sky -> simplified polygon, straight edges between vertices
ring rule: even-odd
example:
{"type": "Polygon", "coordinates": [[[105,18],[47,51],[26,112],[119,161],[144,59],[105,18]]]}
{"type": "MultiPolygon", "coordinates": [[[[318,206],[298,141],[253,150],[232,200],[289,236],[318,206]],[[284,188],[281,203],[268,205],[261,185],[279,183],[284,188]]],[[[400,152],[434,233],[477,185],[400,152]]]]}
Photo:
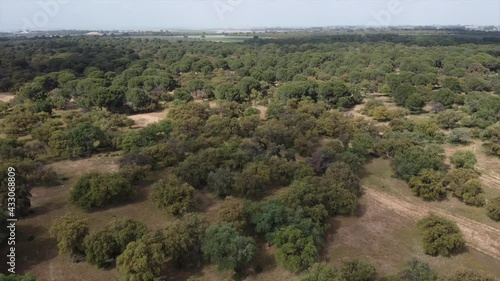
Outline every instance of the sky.
{"type": "Polygon", "coordinates": [[[78,29],[91,30],[182,29],[226,29],[233,28],[242,29],[256,27],[301,27],[351,25],[387,26],[408,25],[491,25],[500,26],[500,0],[0,0],[0,31],[78,29]]]}

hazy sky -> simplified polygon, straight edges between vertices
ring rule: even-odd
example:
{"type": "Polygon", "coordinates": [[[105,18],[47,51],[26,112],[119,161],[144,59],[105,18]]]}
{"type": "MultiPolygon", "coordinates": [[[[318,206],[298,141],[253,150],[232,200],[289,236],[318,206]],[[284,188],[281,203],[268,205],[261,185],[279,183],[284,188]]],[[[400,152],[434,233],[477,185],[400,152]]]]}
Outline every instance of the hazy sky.
{"type": "Polygon", "coordinates": [[[500,0],[0,0],[0,31],[28,29],[35,30],[64,29],[131,29],[216,28],[289,27],[348,25],[426,25],[431,24],[444,25],[449,24],[500,25],[500,0]]]}

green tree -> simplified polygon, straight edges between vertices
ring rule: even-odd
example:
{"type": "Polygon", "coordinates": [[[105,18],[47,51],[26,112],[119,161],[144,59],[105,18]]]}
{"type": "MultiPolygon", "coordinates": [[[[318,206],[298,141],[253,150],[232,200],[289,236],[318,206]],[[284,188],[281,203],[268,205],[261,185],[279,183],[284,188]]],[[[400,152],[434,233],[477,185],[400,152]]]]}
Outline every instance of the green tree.
{"type": "Polygon", "coordinates": [[[188,184],[180,181],[177,177],[172,176],[165,179],[161,180],[154,184],[152,189],[151,198],[155,205],[159,208],[164,209],[169,213],[175,215],[181,215],[186,212],[192,206],[194,193],[194,188],[188,184]]]}
{"type": "Polygon", "coordinates": [[[118,253],[122,253],[125,250],[127,245],[131,242],[136,241],[142,238],[148,232],[148,228],[144,223],[130,219],[118,219],[113,222],[110,227],[106,229],[113,234],[113,238],[117,245],[118,249],[118,253]]]}
{"type": "Polygon", "coordinates": [[[90,122],[86,122],[77,125],[68,130],[65,136],[66,141],[67,140],[70,151],[70,156],[86,156],[90,155],[94,152],[97,147],[102,146],[106,142],[104,134],[100,129],[94,126],[90,122]]]}
{"type": "Polygon", "coordinates": [[[300,281],[344,281],[336,269],[325,263],[314,263],[308,270],[301,278],[300,281]]]}
{"type": "Polygon", "coordinates": [[[484,206],[485,202],[482,185],[479,179],[472,179],[467,181],[462,185],[456,187],[453,191],[453,195],[461,200],[468,205],[479,206],[477,207],[484,206]]]}
{"type": "Polygon", "coordinates": [[[228,168],[220,168],[215,171],[209,173],[207,180],[207,185],[210,191],[216,194],[220,199],[234,192],[233,188],[234,184],[235,173],[228,168]]]}
{"type": "Polygon", "coordinates": [[[268,242],[272,242],[274,238],[275,231],[277,230],[287,222],[286,204],[283,200],[279,199],[273,199],[253,204],[248,212],[250,216],[250,223],[254,226],[257,233],[264,234],[268,242]]]}
{"type": "Polygon", "coordinates": [[[124,178],[118,173],[103,174],[92,172],[80,178],[71,191],[70,198],[75,205],[84,209],[91,209],[101,207],[110,204],[120,203],[131,198],[135,193],[135,191],[128,180],[124,178]]]}
{"type": "Polygon", "coordinates": [[[372,281],[376,280],[376,269],[372,264],[358,260],[351,260],[343,263],[342,267],[340,269],[341,276],[346,280],[353,281],[372,281]]]}
{"type": "Polygon", "coordinates": [[[403,281],[435,281],[437,278],[436,272],[432,271],[428,264],[415,258],[411,258],[403,269],[399,274],[400,279],[403,281]]]}
{"type": "Polygon", "coordinates": [[[119,250],[119,246],[116,241],[113,233],[110,231],[104,230],[106,231],[97,232],[90,235],[85,238],[84,242],[86,259],[90,264],[95,265],[99,268],[105,267],[115,256],[119,250]]]}
{"type": "Polygon", "coordinates": [[[161,275],[160,273],[167,260],[167,255],[166,257],[167,250],[163,242],[163,236],[161,232],[154,232],[146,235],[139,240],[128,244],[125,251],[117,258],[116,263],[117,268],[125,280],[130,281],[134,281],[153,280],[161,275]]]}
{"type": "Polygon", "coordinates": [[[234,270],[238,271],[242,266],[252,260],[256,252],[256,243],[252,238],[248,237],[240,236],[236,230],[227,224],[221,224],[217,225],[213,225],[207,229],[203,243],[202,249],[205,256],[208,260],[217,264],[219,270],[234,270]]]}
{"type": "Polygon", "coordinates": [[[441,183],[442,176],[440,172],[435,171],[431,169],[424,169],[420,171],[419,176],[414,176],[409,179],[409,185],[412,190],[416,196],[423,198],[425,200],[438,200],[443,198],[446,194],[446,190],[441,183]]]}
{"type": "Polygon", "coordinates": [[[246,211],[246,202],[242,200],[231,197],[227,197],[222,204],[218,212],[219,218],[222,222],[226,223],[240,232],[244,232],[247,228],[248,224],[248,215],[246,211]]]}
{"type": "Polygon", "coordinates": [[[271,176],[270,171],[268,166],[261,162],[252,162],[245,166],[242,172],[235,176],[234,186],[238,193],[239,194],[247,198],[255,198],[263,195],[266,189],[270,185],[271,181],[271,176]]]}
{"type": "Polygon", "coordinates": [[[462,250],[465,245],[465,241],[461,232],[456,223],[444,218],[432,214],[417,222],[422,235],[425,253],[432,256],[442,255],[444,257],[462,250]]]}
{"type": "Polygon", "coordinates": [[[166,227],[163,233],[165,246],[167,250],[167,254],[171,257],[178,267],[184,267],[190,265],[197,266],[202,259],[202,250],[201,252],[202,243],[208,224],[203,216],[195,214],[186,214],[182,219],[166,227]]]}
{"type": "Polygon", "coordinates": [[[357,199],[355,195],[340,185],[338,186],[334,186],[322,185],[316,180],[308,178],[302,180],[293,182],[287,195],[287,201],[290,207],[295,208],[302,207],[307,214],[311,215],[311,218],[314,218],[318,207],[327,211],[330,216],[351,214],[357,206],[357,199]]]}
{"type": "Polygon", "coordinates": [[[470,138],[470,134],[468,130],[460,128],[458,128],[452,130],[450,135],[448,137],[448,141],[452,143],[459,144],[463,144],[468,142],[470,138]]]}
{"type": "Polygon", "coordinates": [[[55,220],[54,220],[50,227],[49,232],[50,236],[56,239],[58,243],[59,253],[61,254],[68,253],[73,257],[82,256],[85,252],[85,247],[84,240],[89,233],[89,229],[88,225],[86,221],[72,215],[68,214],[55,220]]]}
{"type": "Polygon", "coordinates": [[[288,226],[277,231],[274,241],[277,247],[275,257],[278,264],[289,271],[294,272],[299,272],[308,268],[317,261],[318,256],[317,249],[314,243],[314,240],[312,236],[306,236],[303,231],[292,226],[288,226]]]}
{"type": "Polygon", "coordinates": [[[416,93],[416,89],[410,85],[406,84],[403,84],[396,87],[393,92],[392,95],[395,101],[398,105],[404,105],[406,101],[412,94],[416,93]]]}
{"type": "Polygon", "coordinates": [[[413,146],[405,150],[397,153],[394,157],[392,165],[396,175],[401,178],[408,181],[412,176],[417,176],[422,169],[443,170],[444,168],[444,157],[442,149],[434,146],[423,147],[417,146],[413,146]]]}
{"type": "Polygon", "coordinates": [[[354,194],[358,196],[362,195],[362,190],[359,177],[355,174],[352,168],[347,164],[343,162],[335,162],[330,164],[327,169],[324,176],[322,178],[322,182],[327,185],[340,185],[342,186],[354,194]]]}
{"type": "Polygon", "coordinates": [[[417,93],[413,93],[406,99],[404,103],[405,107],[409,109],[411,111],[417,112],[422,110],[422,108],[425,104],[425,101],[421,95],[417,93]]]}
{"type": "Polygon", "coordinates": [[[456,151],[451,157],[451,161],[455,166],[457,168],[473,169],[475,165],[477,162],[474,152],[470,151],[456,151]]]}
{"type": "Polygon", "coordinates": [[[495,197],[489,201],[486,207],[487,211],[487,215],[492,219],[496,221],[500,221],[500,197],[495,197]]]}

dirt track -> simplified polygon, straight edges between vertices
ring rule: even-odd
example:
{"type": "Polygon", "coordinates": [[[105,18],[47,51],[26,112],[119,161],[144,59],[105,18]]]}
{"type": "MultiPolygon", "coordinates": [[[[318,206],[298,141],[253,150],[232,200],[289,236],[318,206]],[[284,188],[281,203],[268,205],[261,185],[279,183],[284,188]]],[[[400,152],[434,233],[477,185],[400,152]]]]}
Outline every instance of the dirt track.
{"type": "Polygon", "coordinates": [[[463,217],[455,215],[451,213],[429,205],[424,202],[419,203],[409,202],[386,193],[378,191],[372,188],[365,186],[365,194],[369,199],[373,199],[383,207],[390,209],[400,215],[416,221],[420,219],[431,212],[447,218],[456,222],[462,231],[468,245],[476,250],[500,260],[500,229],[494,228],[463,217]]]}

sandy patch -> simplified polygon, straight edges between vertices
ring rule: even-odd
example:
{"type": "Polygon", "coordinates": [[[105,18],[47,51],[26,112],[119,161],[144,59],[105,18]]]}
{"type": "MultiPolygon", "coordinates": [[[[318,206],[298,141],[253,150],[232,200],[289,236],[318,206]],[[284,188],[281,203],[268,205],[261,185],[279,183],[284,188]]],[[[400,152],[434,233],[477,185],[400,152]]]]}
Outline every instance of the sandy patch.
{"type": "Polygon", "coordinates": [[[3,92],[4,93],[0,93],[0,101],[3,102],[10,102],[13,98],[14,100],[15,95],[11,93],[7,93],[3,92]]]}

